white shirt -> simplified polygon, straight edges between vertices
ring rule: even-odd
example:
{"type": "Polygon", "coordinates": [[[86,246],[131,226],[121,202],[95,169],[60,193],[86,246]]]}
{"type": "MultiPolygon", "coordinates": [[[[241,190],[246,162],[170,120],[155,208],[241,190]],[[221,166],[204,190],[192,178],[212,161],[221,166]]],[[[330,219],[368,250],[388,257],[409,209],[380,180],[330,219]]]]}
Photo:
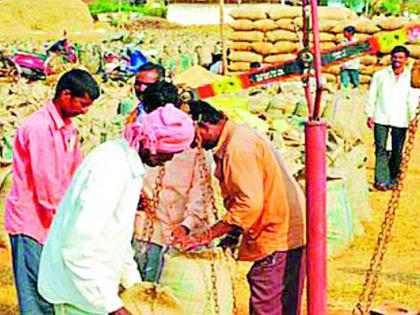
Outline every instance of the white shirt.
{"type": "Polygon", "coordinates": [[[390,66],[374,73],[366,101],[365,112],[368,118],[373,118],[375,123],[394,127],[407,128],[410,122],[415,116],[416,109],[419,101],[419,89],[412,88],[410,83],[411,77],[411,72],[408,66],[401,75],[397,79],[391,66],[390,66]]]}
{"type": "Polygon", "coordinates": [[[123,304],[118,295],[119,283],[126,288],[141,281],[133,256],[131,245],[135,214],[145,174],[145,170],[138,154],[134,149],[130,148],[125,140],[116,140],[102,143],[87,156],[74,175],[72,182],[59,207],[41,255],[38,283],[38,290],[47,301],[54,304],[69,304],[89,313],[106,314],[121,308],[123,304]]]}
{"type": "MultiPolygon", "coordinates": [[[[342,64],[340,68],[342,69],[340,70],[359,70],[360,68],[360,60],[359,58],[355,58],[355,59],[350,60],[342,64]]],[[[354,39],[350,40],[345,39],[343,42],[343,44],[348,44],[356,42],[357,40],[354,39]]]]}

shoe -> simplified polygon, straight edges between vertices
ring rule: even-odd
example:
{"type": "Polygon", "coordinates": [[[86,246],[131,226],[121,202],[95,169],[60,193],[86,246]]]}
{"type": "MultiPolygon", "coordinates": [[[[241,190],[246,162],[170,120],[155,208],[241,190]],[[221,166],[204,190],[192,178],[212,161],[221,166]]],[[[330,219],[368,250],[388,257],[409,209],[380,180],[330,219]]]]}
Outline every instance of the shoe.
{"type": "Polygon", "coordinates": [[[374,186],[375,189],[379,191],[386,191],[390,188],[388,188],[388,184],[384,183],[375,183],[374,186]]]}

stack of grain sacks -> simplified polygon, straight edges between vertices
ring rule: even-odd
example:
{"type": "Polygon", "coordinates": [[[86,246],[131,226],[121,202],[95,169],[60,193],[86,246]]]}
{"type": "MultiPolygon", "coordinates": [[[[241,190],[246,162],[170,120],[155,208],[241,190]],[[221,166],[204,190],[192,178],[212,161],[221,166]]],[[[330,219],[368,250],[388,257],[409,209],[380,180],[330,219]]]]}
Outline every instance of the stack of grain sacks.
{"type": "MultiPolygon", "coordinates": [[[[302,39],[302,11],[301,7],[283,6],[270,10],[258,9],[238,9],[230,12],[235,21],[230,24],[233,32],[230,36],[230,46],[231,52],[229,57],[230,61],[229,69],[231,73],[248,71],[252,62],[258,62],[263,66],[267,66],[295,58],[299,50],[303,48],[302,39]]],[[[419,20],[411,21],[405,18],[375,18],[370,20],[356,17],[351,10],[344,8],[319,7],[319,19],[321,50],[329,50],[344,42],[343,33],[344,27],[351,25],[356,27],[356,39],[363,39],[379,32],[390,31],[412,24],[420,24],[419,20]]],[[[367,86],[374,71],[390,64],[389,51],[384,51],[382,55],[366,56],[361,58],[361,84],[367,86]]],[[[332,83],[337,82],[340,66],[333,66],[323,72],[324,79],[332,83]]],[[[414,58],[420,58],[420,43],[406,43],[414,58]]]]}

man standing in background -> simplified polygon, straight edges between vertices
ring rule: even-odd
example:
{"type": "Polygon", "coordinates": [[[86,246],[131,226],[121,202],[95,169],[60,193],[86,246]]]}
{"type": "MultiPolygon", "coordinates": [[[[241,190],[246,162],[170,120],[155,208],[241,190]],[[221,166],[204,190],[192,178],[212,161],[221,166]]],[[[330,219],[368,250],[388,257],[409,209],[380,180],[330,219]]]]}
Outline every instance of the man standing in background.
{"type": "Polygon", "coordinates": [[[415,114],[419,99],[419,89],[412,88],[410,84],[411,78],[411,72],[407,65],[410,52],[405,46],[395,46],[391,53],[391,61],[392,65],[383,69],[378,71],[373,75],[368,96],[366,102],[365,112],[368,118],[367,123],[368,127],[374,130],[375,148],[375,174],[374,187],[381,191],[386,191],[395,187],[400,168],[402,152],[406,136],[407,129],[411,120],[415,118],[415,114]],[[389,157],[386,147],[389,130],[391,130],[392,144],[391,156],[389,157]]]}

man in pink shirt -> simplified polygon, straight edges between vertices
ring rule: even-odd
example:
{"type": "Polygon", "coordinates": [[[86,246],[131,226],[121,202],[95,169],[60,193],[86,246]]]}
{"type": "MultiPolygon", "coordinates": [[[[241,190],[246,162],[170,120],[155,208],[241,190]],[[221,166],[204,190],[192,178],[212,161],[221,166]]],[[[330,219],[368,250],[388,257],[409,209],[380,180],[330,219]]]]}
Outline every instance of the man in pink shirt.
{"type": "Polygon", "coordinates": [[[37,283],[40,254],[57,208],[71,181],[73,175],[82,159],[79,147],[77,129],[71,122],[71,118],[87,112],[93,101],[99,97],[99,87],[93,77],[84,70],[75,69],[66,73],[59,79],[56,89],[54,99],[28,117],[16,131],[13,152],[13,183],[9,194],[6,200],[5,227],[10,237],[15,283],[17,288],[20,311],[23,315],[35,315],[54,314],[53,307],[40,296],[37,290],[37,283]]]}

